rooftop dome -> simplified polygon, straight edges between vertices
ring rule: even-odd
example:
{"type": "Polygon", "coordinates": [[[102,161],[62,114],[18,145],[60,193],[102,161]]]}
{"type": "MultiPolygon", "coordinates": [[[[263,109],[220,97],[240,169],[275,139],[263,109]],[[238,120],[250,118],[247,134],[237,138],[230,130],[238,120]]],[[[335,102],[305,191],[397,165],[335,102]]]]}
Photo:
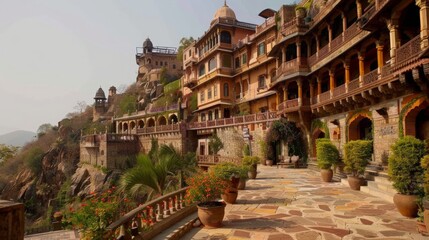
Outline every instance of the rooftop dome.
{"type": "Polygon", "coordinates": [[[234,12],[226,3],[226,0],[224,4],[224,5],[216,11],[215,15],[213,19],[213,21],[218,19],[219,18],[223,18],[232,19],[236,20],[236,16],[234,12]]]}
{"type": "Polygon", "coordinates": [[[148,38],[144,41],[143,46],[143,48],[147,48],[152,49],[153,47],[153,45],[150,39],[148,38]]]}
{"type": "Polygon", "coordinates": [[[97,91],[95,96],[94,99],[106,99],[105,94],[102,88],[100,87],[97,91]]]}

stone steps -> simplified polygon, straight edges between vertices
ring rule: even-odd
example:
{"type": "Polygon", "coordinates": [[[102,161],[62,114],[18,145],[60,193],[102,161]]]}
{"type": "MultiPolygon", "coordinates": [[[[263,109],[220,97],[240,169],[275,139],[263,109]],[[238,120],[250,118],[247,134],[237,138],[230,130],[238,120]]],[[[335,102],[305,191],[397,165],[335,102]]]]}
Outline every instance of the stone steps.
{"type": "Polygon", "coordinates": [[[378,176],[374,176],[374,181],[368,181],[368,186],[364,187],[361,188],[361,191],[381,198],[389,202],[393,202],[393,198],[394,194],[396,194],[397,191],[392,187],[392,183],[389,181],[387,173],[383,172],[378,172],[378,176]]]}

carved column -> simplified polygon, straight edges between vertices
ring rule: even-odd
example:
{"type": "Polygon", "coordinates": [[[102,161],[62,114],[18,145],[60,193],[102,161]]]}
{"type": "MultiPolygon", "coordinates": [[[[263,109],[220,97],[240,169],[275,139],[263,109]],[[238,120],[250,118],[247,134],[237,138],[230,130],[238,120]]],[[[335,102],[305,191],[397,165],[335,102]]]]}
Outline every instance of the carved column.
{"type": "Polygon", "coordinates": [[[297,58],[298,64],[299,66],[301,62],[301,41],[300,43],[299,38],[296,43],[297,58]]]}
{"type": "Polygon", "coordinates": [[[416,4],[420,9],[420,31],[421,45],[421,49],[426,49],[429,45],[429,1],[427,0],[416,0],[416,4]]]}
{"type": "Polygon", "coordinates": [[[288,99],[287,92],[287,88],[285,84],[283,87],[283,101],[287,101],[288,99]]]}
{"type": "Polygon", "coordinates": [[[386,20],[388,29],[389,29],[390,46],[390,50],[391,64],[394,65],[396,60],[395,58],[396,54],[396,50],[398,47],[400,43],[399,41],[398,26],[398,19],[389,19],[391,20],[386,20]]]}
{"type": "Polygon", "coordinates": [[[330,84],[330,93],[331,97],[333,96],[333,92],[335,87],[335,75],[333,69],[331,69],[329,70],[330,84]]]}
{"type": "Polygon", "coordinates": [[[379,75],[381,72],[381,70],[384,64],[383,53],[384,46],[383,43],[377,42],[376,48],[377,50],[377,56],[378,70],[379,75]]]}
{"type": "Polygon", "coordinates": [[[298,79],[297,81],[298,89],[298,105],[301,106],[302,106],[302,79],[298,79]]]}
{"type": "Polygon", "coordinates": [[[328,24],[328,38],[329,44],[328,42],[329,46],[329,50],[331,48],[332,36],[332,29],[331,24],[328,24]]]}
{"type": "Polygon", "coordinates": [[[344,13],[343,11],[342,16],[342,26],[343,24],[342,28],[343,26],[343,31],[342,35],[344,35],[344,33],[347,29],[347,18],[345,14],[344,13]]]}
{"type": "Polygon", "coordinates": [[[314,96],[314,88],[313,90],[314,86],[314,82],[312,81],[311,80],[309,84],[310,90],[309,88],[310,92],[310,97],[311,103],[315,103],[313,102],[314,96]]]}
{"type": "Polygon", "coordinates": [[[320,77],[318,77],[317,80],[317,101],[320,102],[320,96],[322,88],[321,85],[322,83],[320,77]]]}
{"type": "Polygon", "coordinates": [[[283,46],[282,51],[282,62],[281,60],[282,64],[286,61],[286,50],[283,46]]]}
{"type": "Polygon", "coordinates": [[[358,19],[361,18],[363,10],[362,9],[362,5],[359,0],[356,0],[357,12],[357,17],[358,19]]]}
{"type": "Polygon", "coordinates": [[[363,81],[363,78],[365,73],[365,69],[364,60],[365,60],[364,53],[360,52],[359,52],[358,56],[359,64],[359,86],[361,86],[363,81]]]}
{"type": "Polygon", "coordinates": [[[348,91],[348,85],[350,81],[350,67],[349,62],[345,62],[343,66],[344,66],[345,72],[345,89],[347,93],[348,91]]]}

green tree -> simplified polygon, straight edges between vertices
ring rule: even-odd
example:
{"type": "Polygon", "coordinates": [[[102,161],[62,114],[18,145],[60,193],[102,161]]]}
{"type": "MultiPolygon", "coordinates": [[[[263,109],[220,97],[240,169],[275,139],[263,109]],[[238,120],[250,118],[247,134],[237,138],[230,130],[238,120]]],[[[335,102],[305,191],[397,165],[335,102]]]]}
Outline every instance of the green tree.
{"type": "Polygon", "coordinates": [[[135,112],[137,109],[137,98],[135,94],[125,94],[122,98],[119,103],[120,113],[121,113],[120,115],[128,113],[135,112]]]}
{"type": "Polygon", "coordinates": [[[217,155],[218,152],[224,147],[223,143],[219,137],[215,134],[213,134],[209,139],[209,149],[211,154],[217,155]]]}
{"type": "Polygon", "coordinates": [[[0,144],[0,164],[4,163],[4,162],[13,157],[17,154],[19,148],[14,146],[9,146],[2,144],[0,144]]]}
{"type": "Polygon", "coordinates": [[[180,40],[179,45],[179,47],[177,53],[177,58],[179,61],[183,61],[183,51],[195,41],[192,36],[188,38],[184,37],[180,40]]]}
{"type": "Polygon", "coordinates": [[[190,176],[194,173],[195,173],[197,168],[197,164],[196,157],[194,152],[189,152],[183,155],[175,148],[170,144],[171,145],[162,145],[159,151],[159,157],[165,159],[178,159],[178,171],[179,187],[184,187],[184,179],[190,176]]]}
{"type": "Polygon", "coordinates": [[[47,123],[40,125],[38,129],[37,130],[37,134],[38,138],[39,138],[44,135],[50,131],[54,129],[54,128],[51,124],[47,123]]]}

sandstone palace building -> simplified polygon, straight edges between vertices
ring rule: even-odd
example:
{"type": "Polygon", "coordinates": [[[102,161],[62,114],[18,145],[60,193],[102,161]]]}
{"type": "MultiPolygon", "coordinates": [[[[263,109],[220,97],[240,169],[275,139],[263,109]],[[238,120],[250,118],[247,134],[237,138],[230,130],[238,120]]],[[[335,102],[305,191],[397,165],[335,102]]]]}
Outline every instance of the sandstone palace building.
{"type": "MultiPolygon", "coordinates": [[[[161,143],[171,143],[184,151],[195,151],[203,163],[209,154],[208,139],[214,132],[221,138],[225,146],[219,153],[222,159],[241,158],[244,144],[249,142],[254,155],[260,151],[258,142],[263,141],[268,129],[273,122],[281,118],[294,122],[305,138],[308,155],[301,157],[309,162],[315,157],[315,139],[329,137],[341,152],[346,142],[359,139],[373,139],[374,151],[372,165],[384,165],[392,143],[402,135],[411,135],[421,139],[429,139],[429,103],[428,99],[429,55],[429,2],[422,0],[308,0],[294,6],[281,5],[278,11],[266,9],[259,14],[264,22],[260,25],[243,22],[227,4],[218,9],[204,34],[183,51],[183,63],[167,63],[175,71],[180,68],[182,74],[181,83],[183,96],[178,104],[151,111],[145,111],[112,118],[117,134],[131,135],[138,139],[139,151],[148,151],[151,137],[157,138],[161,143]],[[196,107],[191,105],[192,99],[196,100],[196,107]],[[243,138],[243,132],[248,133],[248,137],[243,138]]],[[[149,54],[144,63],[152,66],[150,73],[156,73],[154,61],[163,62],[154,55],[173,53],[151,51],[138,56],[139,74],[138,79],[142,77],[140,71],[148,69],[142,64],[144,54],[149,54]]],[[[281,142],[276,149],[275,156],[288,155],[287,149],[281,142]]],[[[144,47],[153,47],[147,43],[144,47]]]]}

